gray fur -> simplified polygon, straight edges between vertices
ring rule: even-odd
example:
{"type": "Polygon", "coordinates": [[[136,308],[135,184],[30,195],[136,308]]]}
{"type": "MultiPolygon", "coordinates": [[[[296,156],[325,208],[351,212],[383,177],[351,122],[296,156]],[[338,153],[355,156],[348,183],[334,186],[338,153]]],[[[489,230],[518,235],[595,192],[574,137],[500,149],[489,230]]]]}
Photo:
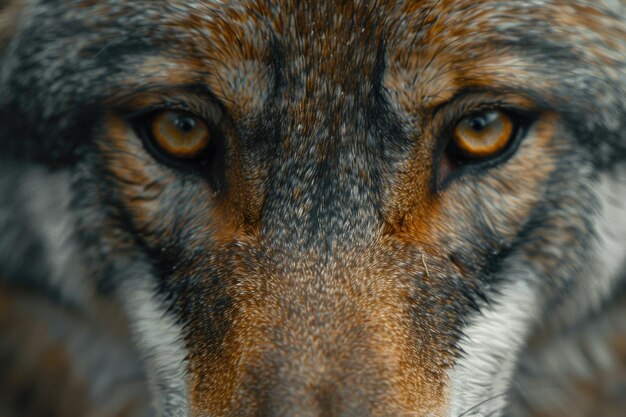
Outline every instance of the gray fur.
{"type": "MultiPolygon", "coordinates": [[[[245,9],[246,3],[145,0],[93,2],[30,0],[18,11],[7,45],[0,49],[0,282],[8,287],[42,294],[63,306],[98,316],[90,307],[98,296],[122,305],[139,351],[133,366],[145,369],[157,416],[184,417],[191,413],[189,361],[195,329],[189,322],[221,313],[222,294],[200,278],[225,272],[212,264],[231,261],[244,245],[216,257],[204,247],[213,243],[209,231],[223,226],[193,215],[213,211],[205,182],[193,176],[178,176],[173,169],[154,162],[136,137],[127,144],[138,162],[151,161],[145,174],[151,178],[174,178],[147,199],[154,202],[149,234],[133,221],[121,190],[141,185],[110,186],[119,181],[103,154],[104,115],[121,111],[108,99],[132,96],[134,91],[160,91],[161,85],[145,74],[145,62],[164,61],[151,75],[169,73],[167,63],[191,57],[209,68],[197,39],[219,39],[222,34],[209,32],[210,23],[245,9]],[[180,24],[189,16],[198,16],[198,28],[180,24]],[[180,243],[176,260],[160,265],[180,243]],[[176,225],[158,223],[173,212],[176,225]],[[174,278],[177,268],[190,268],[186,275],[174,278]],[[162,244],[165,235],[175,243],[162,244]]],[[[612,303],[624,286],[624,243],[626,130],[626,30],[623,1],[574,1],[602,11],[592,27],[554,25],[552,19],[536,19],[537,13],[562,7],[558,0],[508,1],[450,11],[452,17],[490,12],[499,18],[497,30],[457,39],[452,35],[442,50],[463,43],[466,52],[480,56],[483,45],[497,45],[520,59],[522,69],[533,75],[523,80],[540,107],[560,114],[560,137],[555,140],[556,170],[540,189],[540,201],[526,220],[527,234],[507,238],[515,217],[493,201],[509,201],[479,174],[469,173],[451,186],[458,194],[459,213],[474,213],[471,224],[453,224],[448,245],[428,260],[432,268],[417,274],[414,265],[397,265],[397,272],[411,271],[416,275],[414,293],[427,295],[432,282],[448,284],[449,305],[433,295],[429,312],[410,310],[417,321],[453,315],[456,328],[436,320],[428,329],[430,337],[457,338],[448,351],[459,346],[471,353],[450,368],[450,415],[498,415],[505,407],[510,381],[515,381],[511,398],[520,401],[524,386],[539,373],[532,363],[545,361],[551,353],[525,351],[529,339],[547,326],[560,334],[612,303]],[[466,246],[500,258],[496,275],[470,255],[464,261],[473,274],[471,281],[447,264],[442,252],[462,253],[466,246]],[[491,332],[506,328],[515,336],[485,341],[491,332]],[[490,300],[475,304],[478,292],[490,300]],[[615,35],[609,43],[602,31],[615,35]],[[499,399],[479,405],[494,395],[499,399]],[[506,301],[519,303],[507,309],[506,301]]],[[[280,54],[266,67],[253,60],[246,66],[263,74],[247,85],[258,89],[245,116],[233,115],[241,142],[241,175],[250,189],[264,190],[263,198],[240,201],[246,216],[262,218],[260,241],[277,253],[250,250],[249,263],[267,254],[275,270],[297,272],[301,255],[319,251],[316,267],[307,271],[318,280],[346,259],[353,260],[378,237],[387,199],[411,164],[427,128],[419,114],[406,114],[400,95],[385,77],[396,62],[380,46],[354,35],[344,51],[362,67],[382,72],[380,79],[345,77],[343,85],[322,74],[325,56],[301,57],[298,48],[317,42],[313,28],[280,36],[268,24],[232,23],[247,36],[254,35],[254,51],[262,57],[271,38],[280,54]],[[376,92],[386,104],[383,119],[365,104],[376,92]],[[293,115],[298,101],[306,99],[307,127],[293,115]],[[336,150],[337,159],[316,160],[320,144],[336,150]],[[296,152],[272,142],[292,138],[296,152]]],[[[429,15],[429,0],[413,16],[372,18],[395,41],[415,29],[409,47],[419,50],[429,40],[421,38],[442,17],[429,15]]],[[[309,282],[295,282],[294,292],[322,298],[328,293],[309,282]]],[[[575,338],[560,338],[548,346],[571,354],[570,366],[578,363],[575,346],[560,347],[575,338]]],[[[406,249],[406,263],[424,256],[423,247],[406,249]]],[[[318,13],[328,12],[328,27],[333,29],[333,2],[325,2],[318,13]]],[[[593,358],[606,367],[610,361],[596,345],[593,358]]],[[[532,152],[532,140],[521,143],[519,152],[532,152]]],[[[199,72],[198,83],[216,74],[199,72]]],[[[283,12],[278,4],[269,8],[271,15],[283,12]]],[[[100,398],[107,381],[93,389],[100,398]]],[[[523,413],[521,403],[514,403],[514,412],[523,413]]],[[[228,79],[246,79],[246,72],[228,79]]]]}

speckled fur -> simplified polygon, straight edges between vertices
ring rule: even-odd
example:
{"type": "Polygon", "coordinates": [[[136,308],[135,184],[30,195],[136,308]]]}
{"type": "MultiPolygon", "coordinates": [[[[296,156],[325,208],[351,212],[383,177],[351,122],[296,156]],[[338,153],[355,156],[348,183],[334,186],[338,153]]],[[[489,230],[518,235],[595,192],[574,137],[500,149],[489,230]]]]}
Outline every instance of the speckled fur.
{"type": "Polygon", "coordinates": [[[273,416],[497,416],[506,408],[508,387],[531,373],[516,359],[534,360],[526,346],[536,333],[572,327],[609,305],[624,282],[626,197],[624,190],[626,155],[626,27],[622,2],[577,0],[231,1],[12,0],[0,4],[0,194],[0,280],[11,290],[44,293],[61,305],[98,317],[91,300],[103,298],[123,308],[151,388],[155,413],[162,417],[273,416]],[[442,180],[441,153],[454,123],[467,113],[488,106],[532,113],[533,121],[514,150],[492,163],[461,168],[442,180]],[[165,164],[145,147],[128,116],[149,109],[171,107],[195,112],[214,124],[220,152],[207,168],[165,164]]]}

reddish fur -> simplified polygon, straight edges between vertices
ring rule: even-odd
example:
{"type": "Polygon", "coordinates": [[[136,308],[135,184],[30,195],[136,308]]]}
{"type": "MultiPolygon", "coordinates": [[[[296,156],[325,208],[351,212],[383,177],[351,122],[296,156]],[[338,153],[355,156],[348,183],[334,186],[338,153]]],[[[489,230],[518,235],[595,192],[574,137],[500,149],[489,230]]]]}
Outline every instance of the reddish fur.
{"type": "MultiPolygon", "coordinates": [[[[325,290],[324,304],[309,305],[306,290],[291,289],[282,282],[286,277],[268,265],[232,270],[220,279],[230,281],[228,293],[236,306],[220,319],[228,329],[218,347],[199,330],[189,335],[192,408],[195,414],[225,415],[259,408],[267,398],[251,396],[251,390],[270,383],[259,375],[281,373],[272,363],[272,352],[300,352],[297,357],[281,359],[298,362],[305,368],[316,360],[302,343],[328,347],[328,369],[350,368],[342,362],[341,346],[351,346],[368,359],[368,378],[392,383],[383,394],[377,394],[381,414],[410,415],[423,411],[443,415],[446,404],[446,371],[454,358],[439,340],[431,340],[431,330],[455,317],[441,317],[430,323],[421,323],[425,333],[408,325],[410,300],[410,284],[402,280],[399,265],[407,257],[399,248],[409,245],[422,249],[421,262],[413,267],[426,279],[463,267],[445,258],[451,236],[466,234],[463,218],[471,215],[457,195],[459,183],[442,193],[433,193],[431,185],[436,137],[414,134],[420,142],[403,175],[385,197],[385,224],[377,245],[357,260],[345,253],[345,264],[332,269],[332,276],[326,278],[342,291],[325,290]],[[329,314],[322,337],[314,333],[315,327],[301,323],[307,316],[329,314]],[[303,313],[292,317],[284,308],[285,301],[301,307],[303,313]],[[363,330],[359,337],[349,336],[357,326],[363,330]],[[333,312],[342,311],[342,318],[333,318],[333,312]],[[256,280],[240,280],[255,275],[256,280]],[[418,349],[414,340],[422,340],[418,349]]],[[[391,65],[384,81],[386,88],[403,96],[395,97],[399,112],[408,120],[428,119],[433,129],[446,122],[432,117],[433,110],[464,87],[508,86],[527,75],[522,66],[513,70],[501,52],[481,49],[478,57],[469,61],[460,60],[459,53],[469,46],[462,42],[475,28],[465,30],[464,15],[452,12],[452,3],[443,1],[434,12],[440,19],[422,35],[423,50],[403,40],[404,30],[387,40],[391,65]],[[440,45],[450,45],[443,53],[440,45]]],[[[263,91],[269,87],[263,46],[256,31],[264,31],[252,16],[232,9],[215,14],[211,24],[192,15],[179,24],[188,29],[206,29],[215,34],[210,43],[198,36],[188,43],[188,59],[172,61],[164,79],[158,63],[146,62],[139,72],[155,75],[141,81],[185,86],[202,80],[225,106],[236,123],[261,108],[263,99],[250,94],[253,90],[263,91]],[[244,67],[248,83],[230,83],[244,67]]],[[[498,200],[506,221],[498,227],[509,238],[541,197],[541,184],[554,168],[550,151],[555,122],[545,115],[545,129],[539,125],[539,136],[506,165],[498,168],[502,180],[481,186],[483,192],[498,200]],[[515,198],[506,191],[524,186],[523,198],[515,198]],[[526,181],[517,181],[522,172],[526,181]]],[[[229,190],[213,204],[199,200],[194,203],[196,210],[211,213],[212,226],[188,225],[182,227],[203,227],[214,252],[236,244],[243,257],[266,245],[256,232],[265,191],[260,183],[240,177],[239,150],[235,147],[229,190]]],[[[168,236],[170,231],[161,225],[174,224],[154,201],[141,201],[146,186],[170,173],[152,168],[148,155],[138,160],[141,149],[130,148],[130,131],[113,118],[105,131],[110,140],[104,150],[110,154],[109,169],[125,184],[123,198],[137,227],[158,244],[159,236],[168,236]]],[[[352,64],[342,44],[353,42],[352,48],[360,48],[353,26],[335,25],[312,13],[305,25],[319,28],[330,40],[302,37],[302,54],[309,57],[315,71],[349,93],[357,80],[348,72],[336,68],[352,64]]],[[[318,121],[310,98],[302,97],[302,101],[289,103],[289,119],[302,124],[302,134],[316,130],[318,121]]],[[[290,267],[292,285],[314,279],[316,256],[312,254],[290,267]]],[[[355,382],[311,378],[321,397],[355,382]]],[[[361,9],[346,5],[335,10],[334,15],[356,20],[358,30],[361,9]]],[[[280,14],[275,16],[274,31],[287,34],[293,30],[280,14]]],[[[326,87],[317,84],[321,78],[308,77],[305,91],[320,92],[326,87]]],[[[487,32],[491,22],[488,14],[471,17],[487,32]]],[[[373,70],[373,55],[365,57],[359,70],[367,73],[373,70]]],[[[334,149],[318,145],[318,156],[325,159],[334,149]]],[[[365,33],[375,39],[383,37],[384,26],[378,25],[375,33],[365,33]]],[[[527,97],[511,95],[508,100],[514,103],[529,103],[527,97]]],[[[304,15],[295,11],[296,26],[305,27],[304,15]]],[[[292,138],[283,138],[284,151],[293,150],[292,138]]],[[[135,99],[130,108],[145,106],[147,102],[135,99]]],[[[299,198],[303,191],[295,188],[294,197],[299,198]]]]}
{"type": "MultiPolygon", "coordinates": [[[[320,415],[339,415],[343,406],[380,416],[445,415],[449,403],[447,373],[458,358],[456,329],[462,319],[454,308],[461,295],[448,292],[447,278],[458,273],[469,288],[476,285],[475,275],[487,258],[472,243],[489,244],[492,252],[502,251],[518,235],[546,192],[548,179],[556,172],[565,130],[559,117],[520,91],[493,96],[483,90],[545,91],[545,102],[554,102],[558,78],[537,76],[536,68],[513,51],[497,49],[498,28],[523,15],[545,20],[542,10],[514,8],[505,16],[472,0],[381,2],[375,14],[366,2],[320,2],[319,7],[296,7],[296,2],[283,0],[272,6],[263,1],[190,12],[168,22],[166,29],[189,35],[183,41],[172,35],[162,56],[129,62],[128,78],[107,99],[108,113],[96,136],[97,149],[103,156],[97,168],[118,187],[110,199],[123,208],[114,214],[111,226],[134,230],[136,242],[108,235],[104,240],[121,253],[141,243],[142,250],[159,252],[158,260],[174,258],[166,272],[151,264],[172,285],[185,283],[185,277],[203,277],[173,295],[173,307],[186,312],[184,341],[187,349],[191,407],[193,416],[267,415],[318,409],[320,415]],[[322,163],[346,152],[343,133],[368,136],[362,125],[350,126],[342,111],[353,111],[369,97],[384,46],[382,88],[411,143],[397,175],[383,178],[378,219],[372,242],[339,241],[335,252],[318,248],[288,252],[262,234],[271,168],[268,162],[251,171],[247,160],[249,149],[239,140],[241,126],[263,117],[269,94],[277,80],[270,50],[273,40],[287,46],[280,71],[286,86],[274,102],[283,109],[278,150],[299,162],[322,163]],[[231,152],[225,175],[228,188],[216,190],[154,161],[124,117],[129,113],[160,106],[164,98],[181,100],[201,115],[215,109],[206,97],[186,88],[197,84],[208,88],[223,114],[217,124],[231,152]],[[507,162],[490,168],[489,173],[442,184],[438,162],[446,129],[461,115],[497,98],[498,103],[534,112],[537,117],[533,132],[507,162]],[[481,210],[489,220],[481,224],[472,210],[481,210]],[[199,294],[205,297],[198,305],[188,305],[199,294]],[[335,140],[323,141],[317,134],[322,131],[335,140]],[[457,253],[467,254],[471,262],[459,261],[457,253]],[[461,92],[468,93],[462,100],[452,100],[461,92]],[[497,244],[483,236],[497,235],[497,244]],[[176,186],[182,177],[186,187],[176,186]]],[[[605,27],[605,15],[588,8],[556,0],[550,15],[561,28],[584,26],[606,37],[605,46],[574,51],[590,64],[613,61],[612,49],[624,50],[622,28],[605,27]]],[[[303,209],[315,184],[303,182],[286,191],[295,209],[303,209]]],[[[362,184],[371,186],[376,180],[361,161],[347,161],[362,184]]],[[[527,244],[527,255],[548,271],[556,264],[527,244]]],[[[107,16],[111,10],[87,0],[81,6],[107,16]]],[[[577,236],[565,234],[547,237],[570,244],[577,236]]],[[[8,35],[0,31],[0,46],[8,35]]]]}

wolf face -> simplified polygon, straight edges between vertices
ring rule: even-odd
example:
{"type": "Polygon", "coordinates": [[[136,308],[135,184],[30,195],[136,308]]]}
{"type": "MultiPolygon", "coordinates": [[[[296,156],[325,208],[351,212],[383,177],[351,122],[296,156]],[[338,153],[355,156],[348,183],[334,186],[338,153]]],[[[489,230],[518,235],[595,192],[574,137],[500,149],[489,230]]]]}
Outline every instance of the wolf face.
{"type": "Polygon", "coordinates": [[[4,6],[0,39],[0,131],[3,169],[0,270],[5,282],[55,294],[63,302],[89,311],[93,296],[117,299],[132,327],[152,388],[157,416],[493,416],[501,414],[520,354],[537,326],[572,324],[609,299],[621,278],[626,256],[626,26],[621,5],[579,0],[427,1],[157,1],[17,0],[4,6]]]}

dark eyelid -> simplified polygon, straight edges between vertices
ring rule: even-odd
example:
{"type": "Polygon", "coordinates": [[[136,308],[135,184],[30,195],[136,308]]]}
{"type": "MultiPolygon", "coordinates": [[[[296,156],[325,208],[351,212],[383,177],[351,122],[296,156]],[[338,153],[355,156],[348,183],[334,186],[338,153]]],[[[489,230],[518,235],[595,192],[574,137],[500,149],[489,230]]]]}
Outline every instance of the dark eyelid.
{"type": "Polygon", "coordinates": [[[203,115],[187,106],[180,104],[164,103],[162,104],[157,104],[144,107],[132,112],[126,113],[122,117],[128,121],[131,121],[135,119],[143,117],[147,117],[158,112],[165,111],[174,111],[188,113],[208,123],[211,123],[211,121],[205,121],[205,117],[203,115]]]}
{"type": "Polygon", "coordinates": [[[209,109],[208,106],[189,106],[183,101],[172,101],[162,100],[164,101],[157,102],[148,106],[142,107],[134,111],[126,111],[120,116],[128,122],[133,123],[135,119],[144,118],[161,111],[175,111],[187,113],[202,120],[211,128],[217,128],[221,123],[224,116],[223,110],[217,108],[209,109]]]}
{"type": "Polygon", "coordinates": [[[115,91],[111,94],[114,98],[109,104],[116,106],[123,106],[138,96],[151,95],[159,95],[165,97],[172,97],[178,95],[182,95],[199,96],[218,105],[223,105],[220,101],[207,86],[202,83],[172,84],[159,83],[154,83],[141,88],[131,88],[120,91],[115,91]]]}
{"type": "Polygon", "coordinates": [[[227,115],[226,107],[210,91],[207,87],[201,84],[190,84],[181,86],[152,85],[144,90],[135,90],[116,96],[115,100],[110,101],[108,105],[123,118],[128,120],[160,110],[177,110],[191,113],[214,125],[218,125],[227,115]]]}
{"type": "Polygon", "coordinates": [[[495,107],[505,106],[516,107],[522,110],[529,111],[535,111],[549,109],[550,107],[544,98],[538,93],[524,89],[497,89],[478,87],[467,87],[458,91],[448,100],[430,109],[430,113],[433,118],[437,117],[439,113],[449,107],[453,107],[462,106],[473,100],[495,107]],[[523,102],[526,104],[514,103],[513,102],[523,102]]]}

